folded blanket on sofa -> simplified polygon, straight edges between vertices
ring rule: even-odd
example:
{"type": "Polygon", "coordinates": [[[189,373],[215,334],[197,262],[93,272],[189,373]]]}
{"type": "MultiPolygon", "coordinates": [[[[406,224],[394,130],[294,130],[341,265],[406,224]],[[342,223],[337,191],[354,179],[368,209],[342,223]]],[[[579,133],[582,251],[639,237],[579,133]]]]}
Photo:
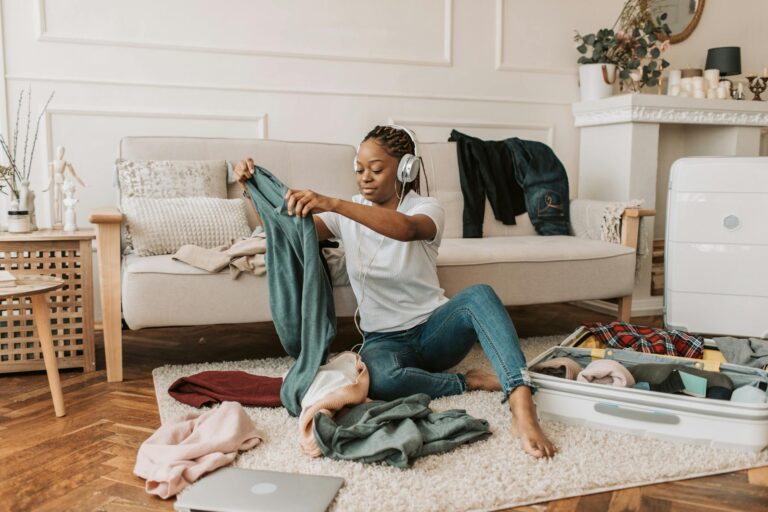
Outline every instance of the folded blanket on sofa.
{"type": "Polygon", "coordinates": [[[265,235],[261,233],[252,237],[235,240],[230,244],[212,248],[208,248],[192,245],[184,245],[173,255],[173,259],[212,273],[217,273],[229,267],[232,278],[236,279],[243,272],[249,272],[259,276],[266,273],[265,261],[266,243],[265,235]]]}

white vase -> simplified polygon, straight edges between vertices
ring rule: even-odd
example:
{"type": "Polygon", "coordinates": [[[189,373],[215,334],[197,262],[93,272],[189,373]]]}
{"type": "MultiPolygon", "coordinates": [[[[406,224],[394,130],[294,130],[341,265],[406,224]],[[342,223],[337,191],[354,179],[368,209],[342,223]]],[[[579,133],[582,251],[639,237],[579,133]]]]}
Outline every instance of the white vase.
{"type": "Polygon", "coordinates": [[[613,94],[617,76],[616,64],[584,64],[579,67],[579,77],[581,97],[581,102],[592,101],[611,96],[613,94]]]}
{"type": "Polygon", "coordinates": [[[29,188],[29,181],[25,180],[21,181],[19,191],[19,208],[22,210],[28,210],[29,188]]]}

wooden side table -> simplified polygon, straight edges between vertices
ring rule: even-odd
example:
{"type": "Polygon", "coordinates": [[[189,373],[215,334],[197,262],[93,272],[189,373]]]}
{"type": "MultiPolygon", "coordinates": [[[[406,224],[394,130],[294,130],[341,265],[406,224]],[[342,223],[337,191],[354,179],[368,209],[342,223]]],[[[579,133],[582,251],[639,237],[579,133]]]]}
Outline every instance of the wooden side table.
{"type": "Polygon", "coordinates": [[[31,300],[35,326],[39,339],[42,351],[56,416],[60,417],[65,415],[65,410],[62,389],[59,376],[51,329],[49,306],[47,298],[48,293],[62,288],[65,284],[62,279],[48,276],[29,276],[18,277],[16,285],[8,287],[0,287],[0,298],[23,298],[28,296],[31,300]]]}
{"type": "MultiPolygon", "coordinates": [[[[60,278],[65,285],[47,294],[53,344],[59,368],[83,368],[84,372],[95,371],[93,284],[93,260],[92,241],[95,237],[95,230],[88,229],[74,232],[50,230],[41,230],[23,234],[0,233],[0,270],[7,270],[17,277],[46,275],[60,278]]],[[[47,368],[33,330],[34,321],[30,297],[0,298],[0,373],[40,370],[47,368]]]]}

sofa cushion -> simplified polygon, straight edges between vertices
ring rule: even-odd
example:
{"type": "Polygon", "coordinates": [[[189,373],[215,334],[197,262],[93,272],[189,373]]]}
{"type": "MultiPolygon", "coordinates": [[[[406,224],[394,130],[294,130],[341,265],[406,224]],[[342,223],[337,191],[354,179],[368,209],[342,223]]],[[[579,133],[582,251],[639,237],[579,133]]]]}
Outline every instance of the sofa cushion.
{"type": "MultiPolygon", "coordinates": [[[[131,254],[123,259],[122,303],[124,318],[130,329],[139,329],[149,327],[223,324],[271,321],[269,305],[267,277],[244,273],[234,280],[226,270],[215,275],[174,260],[171,255],[150,256],[142,257],[131,254]]],[[[356,303],[350,286],[334,287],[334,298],[338,316],[353,316],[356,303]]]]}
{"type": "Polygon", "coordinates": [[[507,262],[549,262],[604,259],[629,255],[634,260],[634,249],[626,246],[594,240],[577,238],[572,236],[533,236],[494,237],[479,239],[466,239],[458,238],[443,240],[437,260],[439,266],[457,266],[507,262]]]}
{"type": "MultiPolygon", "coordinates": [[[[246,157],[253,157],[255,163],[267,169],[282,181],[294,188],[309,188],[326,195],[347,199],[358,193],[353,172],[353,159],[356,149],[351,145],[278,141],[258,139],[210,138],[190,137],[124,137],[120,143],[120,157],[130,159],[196,159],[203,160],[222,159],[233,164],[246,157]]],[[[227,193],[229,198],[241,198],[248,206],[248,222],[252,229],[260,222],[249,198],[243,198],[241,185],[229,182],[227,193]]]]}
{"type": "Polygon", "coordinates": [[[139,256],[159,255],[175,253],[181,246],[189,244],[209,248],[230,244],[235,239],[250,236],[251,230],[247,221],[247,207],[240,199],[224,199],[207,197],[155,198],[132,197],[123,199],[123,209],[135,252],[139,256]]]}
{"type": "Polygon", "coordinates": [[[225,198],[227,194],[227,164],[225,160],[129,160],[120,158],[116,162],[117,175],[121,199],[136,197],[164,198],[173,197],[195,197],[199,196],[225,198]]]}
{"type": "MultiPolygon", "coordinates": [[[[443,239],[438,261],[438,274],[441,285],[449,297],[474,284],[490,283],[505,305],[516,305],[619,297],[631,294],[634,284],[635,253],[631,248],[599,241],[578,239],[574,237],[495,237],[484,239],[443,239]]],[[[271,321],[268,299],[267,277],[244,274],[234,281],[227,272],[212,274],[171,259],[170,255],[141,257],[130,255],[124,259],[123,286],[123,304],[125,320],[131,329],[173,325],[198,325],[271,321]]],[[[348,317],[354,314],[356,302],[350,286],[334,287],[334,297],[337,316],[348,317]]]]}
{"type": "MultiPolygon", "coordinates": [[[[142,159],[130,160],[118,157],[115,164],[120,203],[120,208],[125,212],[126,200],[136,198],[210,197],[223,199],[227,197],[227,162],[223,160],[152,160],[142,159]]],[[[122,244],[129,251],[134,247],[130,228],[126,223],[122,232],[122,244]]]]}
{"type": "Polygon", "coordinates": [[[631,294],[634,286],[635,252],[631,248],[605,242],[562,236],[514,236],[477,239],[454,239],[444,240],[438,258],[438,278],[447,295],[452,296],[467,287],[479,283],[491,284],[505,305],[519,305],[622,297],[631,294]]]}

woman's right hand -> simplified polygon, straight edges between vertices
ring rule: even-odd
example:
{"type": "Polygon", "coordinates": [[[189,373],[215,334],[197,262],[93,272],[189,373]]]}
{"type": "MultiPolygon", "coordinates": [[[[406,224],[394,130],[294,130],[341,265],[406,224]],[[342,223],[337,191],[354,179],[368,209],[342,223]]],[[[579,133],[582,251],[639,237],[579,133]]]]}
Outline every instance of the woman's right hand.
{"type": "Polygon", "coordinates": [[[254,166],[254,162],[252,158],[246,158],[246,159],[239,161],[234,168],[233,172],[236,179],[245,189],[245,182],[253,176],[254,166]]]}

